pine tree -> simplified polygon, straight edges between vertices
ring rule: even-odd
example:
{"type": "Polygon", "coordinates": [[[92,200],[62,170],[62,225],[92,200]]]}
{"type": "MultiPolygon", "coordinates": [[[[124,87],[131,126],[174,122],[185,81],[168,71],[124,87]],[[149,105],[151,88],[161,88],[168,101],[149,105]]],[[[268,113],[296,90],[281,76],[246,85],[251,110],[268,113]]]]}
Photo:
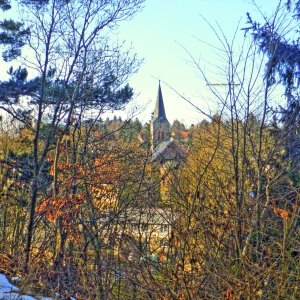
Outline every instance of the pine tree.
{"type": "Polygon", "coordinates": [[[300,8],[300,0],[289,0],[284,3],[280,1],[274,15],[270,18],[264,17],[265,23],[261,24],[253,20],[249,13],[247,14],[250,27],[244,29],[251,34],[254,40],[258,45],[260,51],[268,56],[265,68],[265,79],[270,87],[278,82],[283,85],[285,89],[286,107],[281,108],[281,112],[280,121],[283,122],[285,133],[284,133],[287,157],[291,163],[292,169],[294,169],[299,165],[300,143],[300,129],[299,125],[300,117],[300,99],[299,95],[300,75],[300,46],[299,42],[300,8]]]}

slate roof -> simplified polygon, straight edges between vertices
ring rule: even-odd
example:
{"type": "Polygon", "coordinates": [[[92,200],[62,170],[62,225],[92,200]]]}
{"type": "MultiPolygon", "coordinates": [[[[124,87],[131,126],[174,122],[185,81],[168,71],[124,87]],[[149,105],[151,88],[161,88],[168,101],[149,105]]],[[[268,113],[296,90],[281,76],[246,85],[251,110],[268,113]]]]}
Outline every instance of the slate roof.
{"type": "Polygon", "coordinates": [[[155,108],[153,115],[153,120],[154,122],[157,118],[158,119],[162,121],[164,120],[167,121],[164,105],[162,93],[161,89],[160,82],[159,83],[157,98],[155,108]]]}
{"type": "Polygon", "coordinates": [[[151,161],[161,160],[164,161],[179,161],[184,160],[186,156],[182,149],[176,144],[174,140],[169,140],[171,141],[165,141],[159,144],[155,149],[152,155],[151,161]]]}

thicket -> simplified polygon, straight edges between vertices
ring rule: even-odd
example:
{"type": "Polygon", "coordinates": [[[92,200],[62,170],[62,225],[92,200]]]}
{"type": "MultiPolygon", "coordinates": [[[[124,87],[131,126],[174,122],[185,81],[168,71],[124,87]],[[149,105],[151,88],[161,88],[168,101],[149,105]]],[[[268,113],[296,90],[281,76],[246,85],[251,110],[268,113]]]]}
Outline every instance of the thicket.
{"type": "MultiPolygon", "coordinates": [[[[212,29],[223,47],[224,68],[220,72],[220,78],[226,81],[224,94],[212,82],[197,60],[187,51],[220,107],[215,115],[206,115],[206,120],[191,127],[188,134],[184,126],[177,121],[172,125],[173,137],[188,155],[180,164],[151,160],[149,124],[143,125],[138,121],[101,120],[104,111],[122,108],[132,97],[133,91],[126,83],[128,76],[137,69],[140,62],[122,47],[108,47],[109,32],[119,21],[129,18],[141,7],[143,1],[134,0],[94,1],[25,1],[20,7],[23,17],[22,22],[2,21],[0,39],[7,49],[2,53],[5,60],[23,57],[21,68],[9,70],[9,80],[0,82],[0,107],[7,115],[1,119],[0,212],[0,272],[21,277],[23,288],[47,295],[58,293],[65,297],[73,296],[85,299],[298,299],[300,295],[299,159],[297,154],[299,142],[299,68],[300,56],[298,30],[300,1],[280,2],[274,15],[259,25],[250,14],[243,47],[237,52],[233,41],[228,41],[221,30],[212,29]],[[279,109],[273,105],[284,86],[286,105],[279,109]],[[36,59],[31,59],[23,53],[24,49],[36,59]]],[[[10,9],[9,1],[0,1],[1,9],[10,9]]]]}

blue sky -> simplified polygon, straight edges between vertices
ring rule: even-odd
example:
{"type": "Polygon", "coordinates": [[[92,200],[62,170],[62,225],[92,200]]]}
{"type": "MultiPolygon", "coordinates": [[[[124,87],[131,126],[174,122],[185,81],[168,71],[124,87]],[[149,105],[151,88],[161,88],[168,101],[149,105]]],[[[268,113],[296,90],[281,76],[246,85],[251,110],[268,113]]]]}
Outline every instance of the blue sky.
{"type": "MultiPolygon", "coordinates": [[[[130,78],[129,83],[134,89],[136,96],[125,112],[117,114],[123,117],[132,117],[132,111],[138,110],[139,114],[134,113],[142,122],[150,121],[151,113],[154,109],[158,86],[158,80],[160,79],[168,119],[172,123],[176,118],[188,125],[199,122],[203,119],[202,115],[178,96],[169,86],[190,100],[203,110],[215,112],[217,108],[211,95],[208,93],[206,84],[189,60],[188,50],[208,74],[212,75],[212,80],[220,82],[224,81],[218,72],[211,72],[224,63],[217,54],[217,52],[211,45],[219,47],[219,42],[204,18],[214,27],[220,26],[230,41],[238,27],[246,27],[246,13],[250,12],[255,20],[259,19],[260,14],[257,8],[253,5],[252,0],[146,0],[143,10],[134,16],[131,20],[121,23],[117,31],[117,39],[126,41],[127,45],[132,45],[133,49],[144,62],[137,73],[130,78]]],[[[278,0],[256,0],[257,6],[268,16],[274,9],[278,0]]],[[[236,44],[242,43],[244,33],[239,29],[236,44]]]]}
{"type": "MultiPolygon", "coordinates": [[[[131,20],[120,25],[119,32],[119,38],[131,43],[138,55],[145,60],[138,73],[131,77],[130,82],[138,96],[127,110],[131,111],[134,106],[142,107],[143,111],[138,117],[144,121],[148,121],[153,110],[158,86],[158,79],[162,79],[162,90],[166,108],[167,116],[170,122],[177,119],[188,124],[195,123],[202,120],[203,116],[174,93],[164,82],[171,86],[201,108],[213,110],[217,108],[210,100],[205,83],[189,61],[189,56],[186,51],[187,49],[197,59],[205,70],[211,69],[211,67],[222,63],[218,57],[215,50],[207,44],[220,45],[212,30],[203,18],[207,20],[213,27],[220,26],[230,41],[240,21],[240,27],[246,27],[246,12],[250,12],[255,19],[259,19],[259,12],[250,0],[146,0],[144,9],[131,20]]],[[[268,14],[274,10],[277,0],[260,0],[255,2],[264,14],[268,14]]],[[[236,44],[241,43],[243,38],[243,32],[238,30],[238,38],[236,44]]]]}

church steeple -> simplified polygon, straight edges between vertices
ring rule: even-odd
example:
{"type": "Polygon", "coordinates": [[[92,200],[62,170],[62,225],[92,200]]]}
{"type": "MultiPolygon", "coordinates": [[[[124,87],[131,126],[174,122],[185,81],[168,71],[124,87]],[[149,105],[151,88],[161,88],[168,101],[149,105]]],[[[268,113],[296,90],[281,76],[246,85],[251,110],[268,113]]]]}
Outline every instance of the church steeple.
{"type": "Polygon", "coordinates": [[[170,137],[170,125],[166,117],[165,109],[163,99],[160,82],[159,81],[158,91],[155,108],[153,114],[151,122],[150,130],[151,136],[151,145],[152,151],[160,144],[163,142],[169,141],[170,137]]]}
{"type": "Polygon", "coordinates": [[[153,121],[157,119],[163,120],[167,120],[164,105],[163,99],[160,82],[159,80],[158,92],[157,96],[155,109],[153,115],[153,121]]]}

